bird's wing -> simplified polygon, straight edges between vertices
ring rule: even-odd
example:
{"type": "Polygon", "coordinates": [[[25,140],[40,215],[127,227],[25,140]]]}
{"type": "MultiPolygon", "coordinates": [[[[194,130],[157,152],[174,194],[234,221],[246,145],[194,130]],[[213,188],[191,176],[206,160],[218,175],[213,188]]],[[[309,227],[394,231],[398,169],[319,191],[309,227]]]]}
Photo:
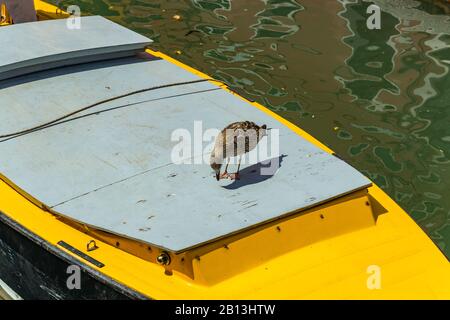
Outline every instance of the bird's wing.
{"type": "Polygon", "coordinates": [[[224,158],[228,157],[232,157],[243,154],[249,151],[255,147],[258,141],[259,126],[254,123],[250,121],[244,121],[240,122],[235,122],[230,124],[222,130],[221,134],[223,138],[222,144],[223,148],[224,158]]]}

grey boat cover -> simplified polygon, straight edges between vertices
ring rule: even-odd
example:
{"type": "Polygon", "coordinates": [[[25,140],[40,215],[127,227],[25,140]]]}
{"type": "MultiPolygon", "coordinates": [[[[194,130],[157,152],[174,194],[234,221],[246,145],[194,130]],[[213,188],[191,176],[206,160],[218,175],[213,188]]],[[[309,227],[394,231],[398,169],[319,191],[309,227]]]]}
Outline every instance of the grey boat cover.
{"type": "Polygon", "coordinates": [[[17,24],[1,27],[0,34],[0,80],[37,71],[84,62],[135,55],[136,51],[141,51],[153,41],[100,16],[90,16],[82,17],[79,24],[72,23],[72,20],[63,19],[17,24]]]}
{"type": "MultiPolygon", "coordinates": [[[[107,102],[77,114],[51,127],[25,134],[0,138],[0,173],[24,191],[59,214],[102,230],[154,245],[177,253],[288,215],[369,186],[370,181],[346,163],[316,147],[264,112],[235,95],[207,82],[198,82],[171,86],[143,92],[107,102]],[[257,153],[259,160],[241,165],[241,180],[216,180],[208,162],[212,146],[207,129],[222,129],[231,122],[249,120],[270,127],[269,135],[261,140],[260,145],[269,145],[267,155],[258,148],[249,154],[257,153]],[[191,148],[179,153],[180,135],[191,133],[191,148]],[[175,161],[177,154],[185,163],[175,161]]],[[[44,123],[91,104],[130,92],[167,84],[180,83],[198,80],[197,76],[167,61],[150,57],[128,57],[49,70],[0,81],[0,137],[44,123]]],[[[234,163],[227,171],[232,172],[237,169],[234,163]]]]}

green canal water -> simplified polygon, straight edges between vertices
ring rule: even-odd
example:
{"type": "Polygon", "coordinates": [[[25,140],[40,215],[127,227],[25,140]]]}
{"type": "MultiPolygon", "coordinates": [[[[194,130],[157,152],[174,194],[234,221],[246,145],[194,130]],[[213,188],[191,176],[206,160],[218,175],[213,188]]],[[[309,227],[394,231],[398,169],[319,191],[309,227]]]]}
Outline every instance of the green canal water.
{"type": "Polygon", "coordinates": [[[329,146],[343,158],[374,181],[399,203],[445,253],[450,258],[450,7],[431,0],[427,1],[285,0],[195,0],[187,1],[165,0],[71,0],[57,1],[62,9],[73,3],[81,7],[82,14],[99,14],[152,38],[154,42],[153,48],[175,57],[185,63],[227,83],[231,88],[249,99],[257,101],[298,125],[329,146]],[[376,4],[382,9],[380,30],[368,30],[366,9],[371,4],[376,4]]]}

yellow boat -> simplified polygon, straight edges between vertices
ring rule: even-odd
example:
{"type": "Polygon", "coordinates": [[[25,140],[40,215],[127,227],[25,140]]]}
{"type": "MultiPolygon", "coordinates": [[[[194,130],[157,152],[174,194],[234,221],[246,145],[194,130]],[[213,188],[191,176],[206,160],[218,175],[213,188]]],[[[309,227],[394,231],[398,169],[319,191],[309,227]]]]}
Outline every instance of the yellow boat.
{"type": "MultiPolygon", "coordinates": [[[[35,0],[38,22],[14,24],[3,6],[0,39],[15,39],[20,46],[0,49],[0,155],[0,288],[21,298],[154,299],[450,299],[450,266],[445,256],[412,219],[377,186],[340,159],[328,148],[306,132],[261,105],[237,95],[222,83],[160,52],[151,50],[151,40],[99,17],[85,17],[67,21],[82,28],[61,27],[69,16],[52,5],[35,0]],[[276,156],[243,168],[240,181],[218,183],[211,174],[209,166],[195,163],[176,166],[166,159],[174,144],[170,134],[177,128],[192,129],[198,119],[207,127],[219,127],[237,119],[263,121],[278,132],[281,152],[276,156]],[[254,172],[270,163],[277,159],[275,170],[261,179],[254,172]]],[[[195,151],[190,160],[203,158],[205,150],[195,151]]]]}

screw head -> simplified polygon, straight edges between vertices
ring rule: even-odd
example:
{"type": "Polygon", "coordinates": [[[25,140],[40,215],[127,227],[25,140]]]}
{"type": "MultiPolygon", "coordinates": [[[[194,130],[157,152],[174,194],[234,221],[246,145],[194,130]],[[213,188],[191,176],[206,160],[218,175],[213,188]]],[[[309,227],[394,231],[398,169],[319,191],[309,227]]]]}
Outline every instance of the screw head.
{"type": "Polygon", "coordinates": [[[169,265],[171,261],[170,256],[167,252],[162,252],[157,258],[157,262],[161,265],[169,265]]]}

